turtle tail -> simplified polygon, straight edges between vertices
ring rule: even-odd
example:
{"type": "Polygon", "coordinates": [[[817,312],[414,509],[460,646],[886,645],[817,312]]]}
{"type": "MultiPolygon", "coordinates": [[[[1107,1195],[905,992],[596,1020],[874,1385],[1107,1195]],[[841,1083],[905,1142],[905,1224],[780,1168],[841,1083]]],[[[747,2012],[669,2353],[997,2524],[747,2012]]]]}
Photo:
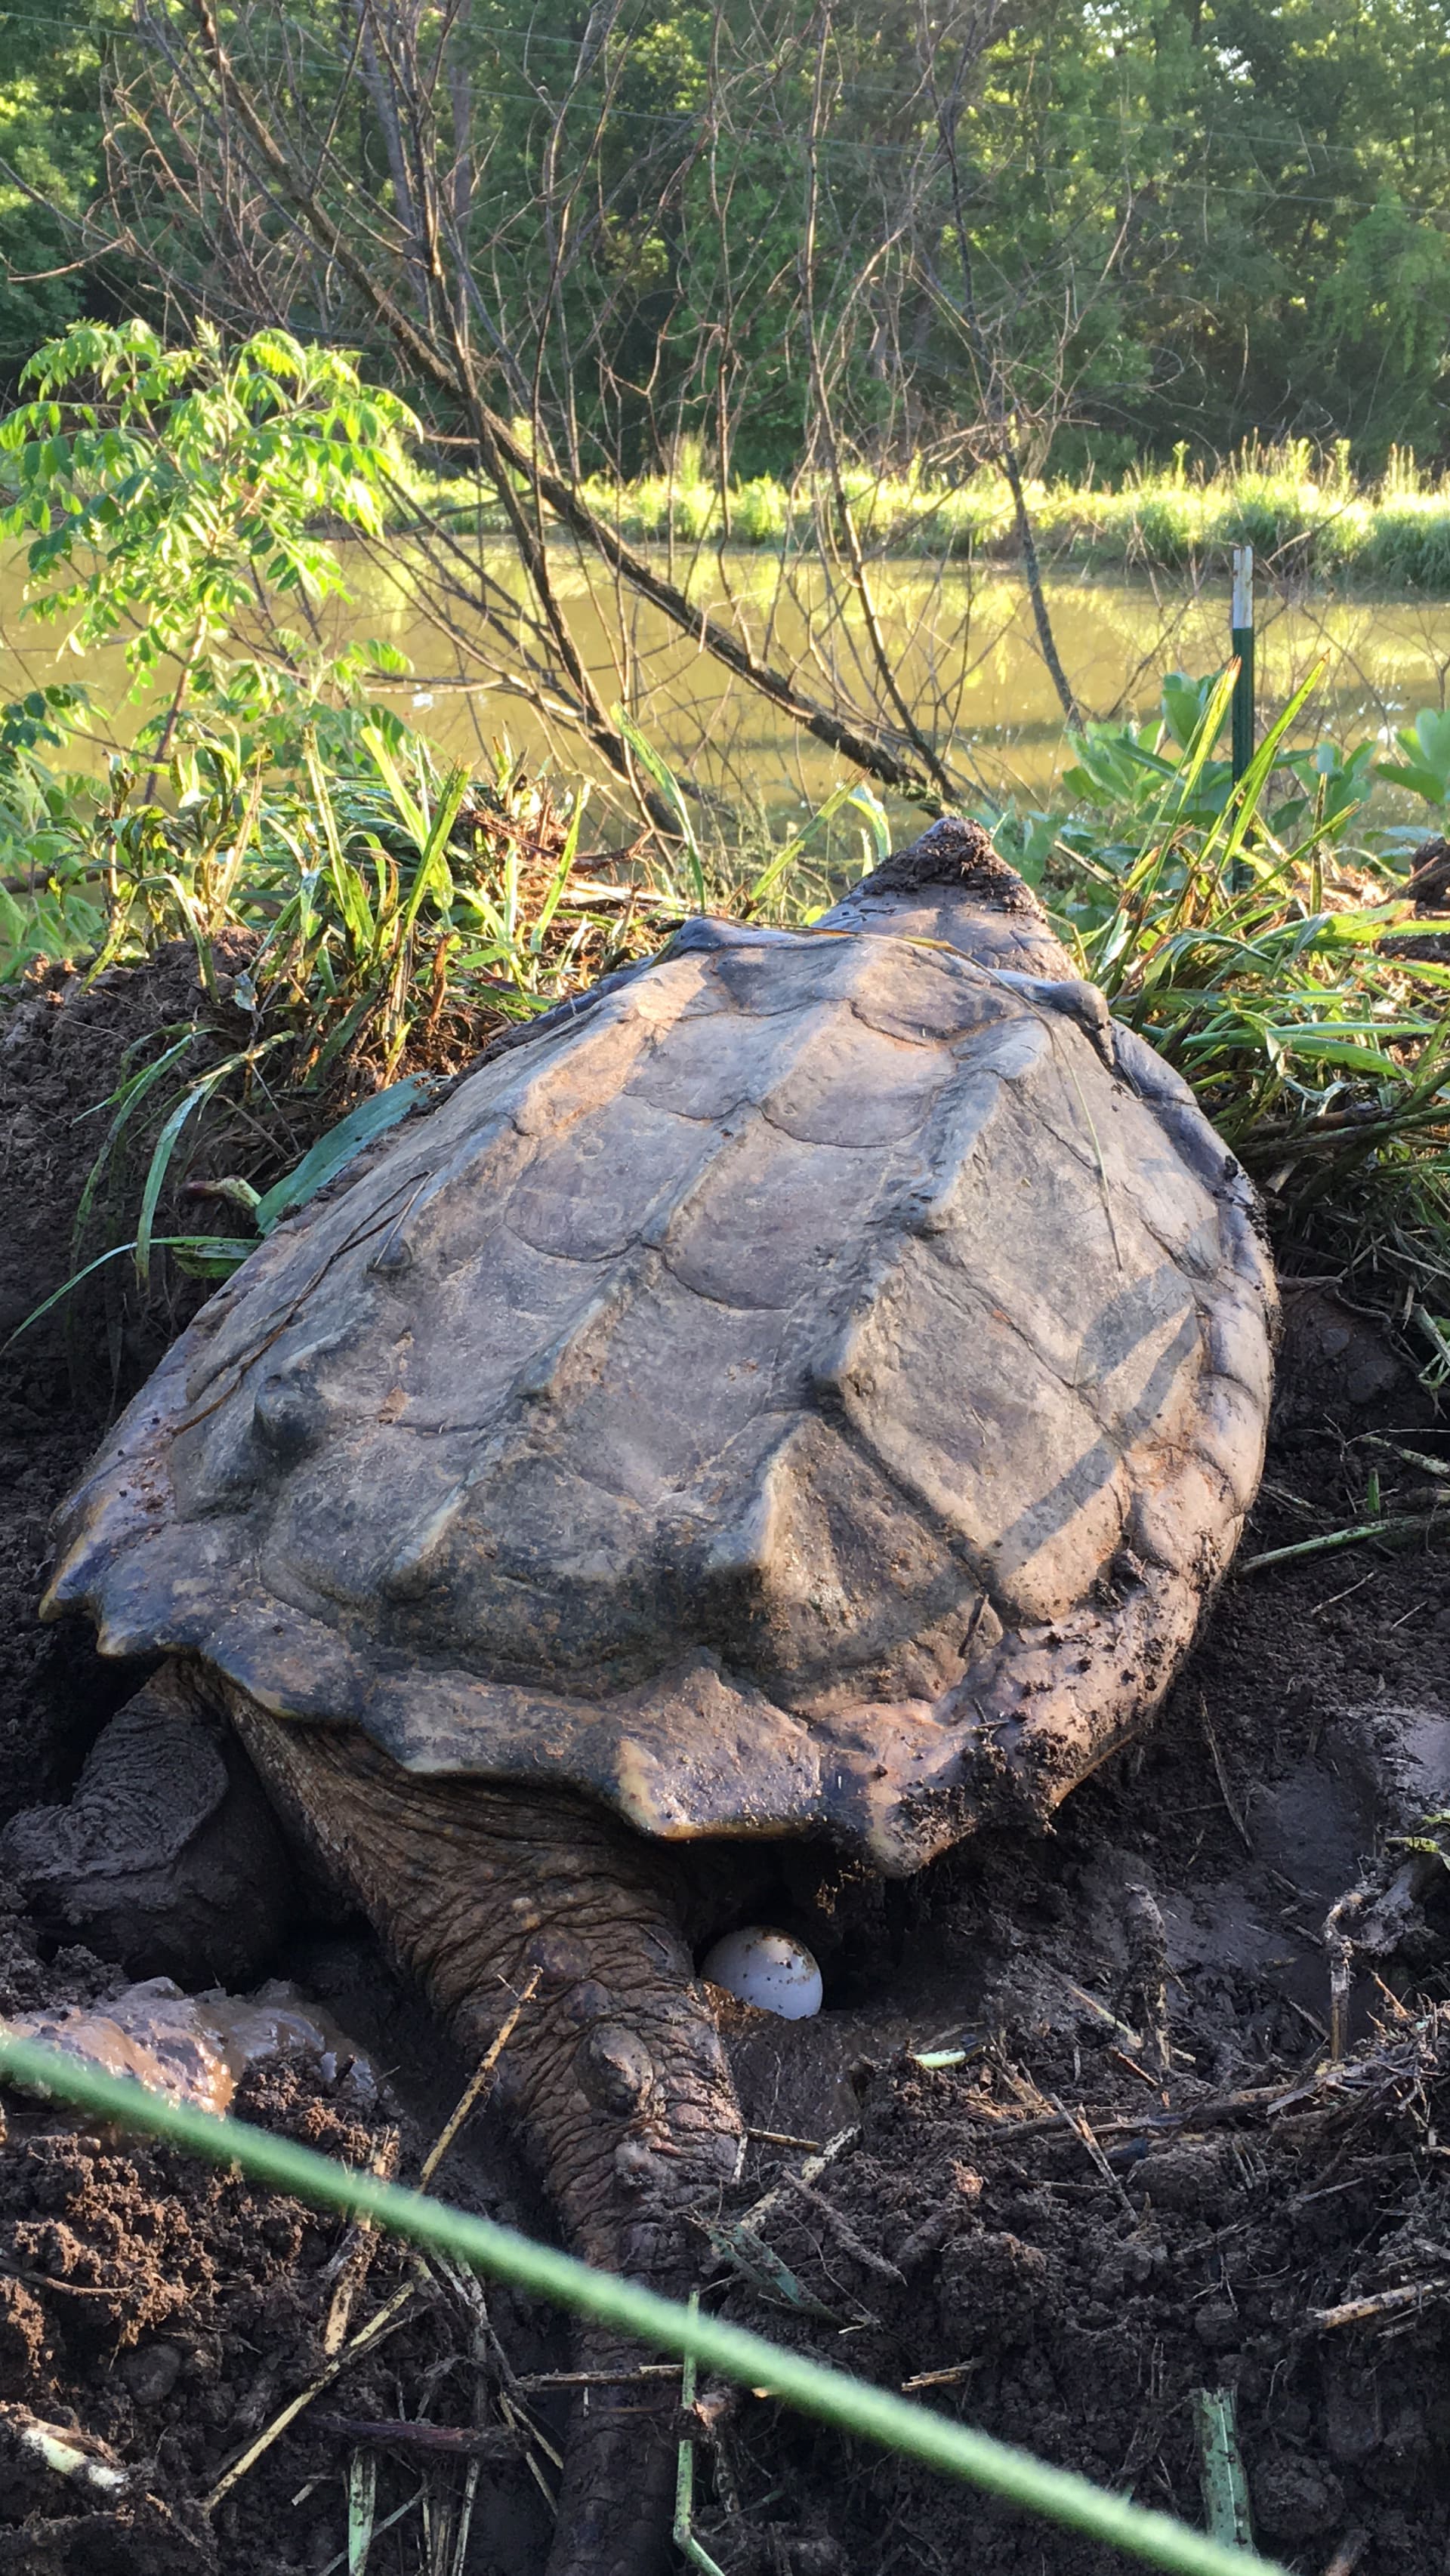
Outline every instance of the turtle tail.
{"type": "MultiPolygon", "coordinates": [[[[740,2160],[741,2121],[724,2052],[650,1846],[605,1812],[568,1795],[409,1775],[357,1731],[281,1722],[229,1687],[226,1700],[248,1751],[275,1799],[332,1873],[352,1891],[471,2054],[481,2055],[531,1971],[535,1990],[500,2063],[501,2086],[576,2252],[676,2298],[699,2279],[702,2218],[712,2215],[740,2160]]],[[[639,2378],[640,2347],[591,2331],[580,2336],[580,2363],[599,2383],[580,2393],[570,2434],[549,2576],[655,2576],[669,2549],[678,2390],[672,2378],[639,2378]]]]}

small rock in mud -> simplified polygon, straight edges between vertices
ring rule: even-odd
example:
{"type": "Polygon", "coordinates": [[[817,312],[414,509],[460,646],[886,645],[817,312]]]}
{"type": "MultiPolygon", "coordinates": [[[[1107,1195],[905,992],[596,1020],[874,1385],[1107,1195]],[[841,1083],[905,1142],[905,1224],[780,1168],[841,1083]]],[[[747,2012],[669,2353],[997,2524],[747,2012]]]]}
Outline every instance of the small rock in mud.
{"type": "Polygon", "coordinates": [[[1267,2460],[1255,2469],[1251,2484],[1255,2529],[1263,2540],[1296,2552],[1305,2541],[1330,2537],[1345,2526],[1344,2491],[1336,2476],[1291,2453],[1267,2460]]]}
{"type": "Polygon", "coordinates": [[[1330,1293],[1315,1289],[1296,1290],[1291,1281],[1284,1283],[1282,1338],[1276,1373],[1276,1415],[1285,1424],[1343,1407],[1364,1408],[1392,1395],[1408,1374],[1397,1358],[1375,1317],[1357,1312],[1330,1293]]]}
{"type": "Polygon", "coordinates": [[[1206,2212],[1218,2207],[1236,2179],[1232,2148],[1227,2140],[1211,2140],[1154,2148],[1132,2171],[1130,2190],[1135,2199],[1142,2198],[1156,2208],[1181,2212],[1206,2212]]]}
{"type": "Polygon", "coordinates": [[[182,2372],[184,2357],[177,2344],[158,2340],[122,2356],[119,2368],[126,2387],[138,2406],[150,2408],[161,2404],[171,2393],[182,2372]]]}

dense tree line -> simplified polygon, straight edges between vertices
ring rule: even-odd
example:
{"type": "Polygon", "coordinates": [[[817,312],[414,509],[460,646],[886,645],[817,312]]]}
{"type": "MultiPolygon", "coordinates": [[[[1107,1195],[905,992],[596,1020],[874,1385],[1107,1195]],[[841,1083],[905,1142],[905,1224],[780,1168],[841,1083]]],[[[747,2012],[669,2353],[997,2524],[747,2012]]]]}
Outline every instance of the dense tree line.
{"type": "MultiPolygon", "coordinates": [[[[360,222],[416,212],[419,149],[430,154],[470,288],[476,338],[503,407],[522,413],[542,381],[582,465],[651,466],[684,431],[725,448],[734,474],[788,470],[819,430],[824,395],[842,442],[867,455],[938,447],[1004,404],[1034,465],[1111,471],[1137,452],[1226,452],[1249,433],[1351,440],[1357,464],[1373,469],[1394,443],[1444,456],[1450,362],[1450,32],[1441,0],[1031,0],[933,8],[930,0],[716,0],[714,5],[405,0],[262,0],[220,18],[232,60],[306,136],[324,125],[360,222]]],[[[185,76],[192,7],[17,0],[0,16],[2,360],[12,370],[44,332],[78,311],[150,310],[178,290],[231,322],[379,336],[336,272],[300,249],[293,224],[249,201],[185,76]],[[166,124],[193,111],[195,153],[171,160],[166,124]]],[[[405,296],[426,307],[428,283],[399,235],[388,250],[405,296]]]]}
{"type": "Polygon", "coordinates": [[[1439,0],[1046,0],[700,0],[666,13],[659,0],[537,0],[187,0],[109,0],[42,25],[35,0],[0,12],[5,169],[0,357],[15,372],[42,330],[74,314],[144,317],[173,340],[204,324],[218,353],[267,332],[359,351],[365,373],[402,393],[473,498],[408,492],[412,598],[465,680],[519,695],[642,793],[632,723],[694,663],[884,786],[929,806],[955,797],[971,600],[943,590],[889,643],[878,607],[876,556],[890,544],[862,502],[863,470],[920,468],[921,530],[947,561],[941,497],[981,466],[1001,472],[1041,653],[1070,722],[1079,708],[1055,643],[1025,493],[1034,472],[1112,474],[1137,456],[1225,453],[1251,434],[1335,443],[1369,472],[1396,446],[1443,465],[1450,348],[1450,32],[1439,0]],[[680,553],[629,541],[618,479],[686,464],[715,487],[709,529],[680,553]],[[766,472],[791,481],[790,534],[766,589],[728,560],[741,486],[766,472]]]}

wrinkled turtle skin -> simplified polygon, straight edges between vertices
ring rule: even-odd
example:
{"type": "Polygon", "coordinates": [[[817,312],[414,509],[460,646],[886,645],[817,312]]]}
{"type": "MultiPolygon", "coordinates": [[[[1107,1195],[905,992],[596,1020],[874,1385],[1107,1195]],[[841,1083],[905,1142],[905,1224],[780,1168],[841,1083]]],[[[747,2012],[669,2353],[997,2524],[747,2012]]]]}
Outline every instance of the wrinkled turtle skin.
{"type": "Polygon", "coordinates": [[[652,1836],[826,1834],[893,1874],[913,1870],[1006,1801],[1043,1813],[1156,1707],[1231,1552],[1258,1480],[1269,1392],[1273,1284],[1248,1185],[1177,1077],[1078,980],[1028,893],[966,826],[941,824],[806,934],[695,922],[664,953],[481,1067],[324,1203],[282,1228],[209,1303],[132,1408],[69,1510],[49,1606],[86,1605],[110,1654],[189,1650],[280,1717],[357,1725],[409,1771],[577,1786],[652,1836]]]}

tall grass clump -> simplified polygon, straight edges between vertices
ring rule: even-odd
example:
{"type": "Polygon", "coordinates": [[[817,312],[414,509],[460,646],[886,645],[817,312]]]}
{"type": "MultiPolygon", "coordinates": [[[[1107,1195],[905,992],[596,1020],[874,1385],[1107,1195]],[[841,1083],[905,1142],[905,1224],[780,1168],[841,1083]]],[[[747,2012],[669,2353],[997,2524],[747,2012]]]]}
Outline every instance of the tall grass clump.
{"type": "Polygon", "coordinates": [[[1401,836],[1370,834],[1364,813],[1376,774],[1410,787],[1443,819],[1450,793],[1450,719],[1429,710],[1400,737],[1401,761],[1376,763],[1374,745],[1290,752],[1291,729],[1321,675],[1316,671],[1276,717],[1239,785],[1217,751],[1232,692],[1232,669],[1213,680],[1169,679],[1157,725],[1089,729],[1063,782],[1076,807],[1066,815],[990,814],[1000,845],[1038,884],[1084,971],[1104,988],[1116,1016],[1142,1032],[1190,1081],[1209,1116],[1263,1191],[1280,1258],[1290,1268],[1335,1266],[1414,1326],[1432,1382],[1450,1378],[1450,927],[1414,917],[1401,836]]]}
{"type": "MultiPolygon", "coordinates": [[[[1228,462],[1190,471],[1182,451],[1170,466],[1133,468],[1116,487],[1038,479],[1025,486],[1027,499],[1045,558],[1064,566],[1179,573],[1219,561],[1233,544],[1252,542],[1268,568],[1286,580],[1352,581],[1381,590],[1450,597],[1450,482],[1423,474],[1408,451],[1395,452],[1378,481],[1357,482],[1344,447],[1319,455],[1302,439],[1275,446],[1252,441],[1228,462]]],[[[793,549],[809,545],[831,521],[834,497],[824,478],[763,476],[722,488],[696,442],[685,441],[672,471],[617,483],[596,477],[584,487],[589,504],[633,542],[793,549]]],[[[987,467],[940,474],[924,461],[906,470],[857,464],[842,477],[860,538],[876,555],[990,562],[1014,560],[1019,543],[1009,495],[1000,475],[987,467]]],[[[445,514],[503,535],[502,513],[480,508],[469,487],[419,474],[414,488],[445,514]]]]}
{"type": "Polygon", "coordinates": [[[425,740],[367,698],[371,676],[405,666],[381,643],[328,650],[315,612],[349,593],[332,526],[380,532],[412,419],[393,397],[363,384],[351,359],[266,332],[229,351],[209,329],[175,350],[135,323],[76,326],[26,368],[29,397],[0,423],[4,527],[27,548],[27,610],[83,649],[114,642],[145,715],[132,753],[112,756],[100,780],[62,765],[91,712],[80,689],[52,686],[0,711],[0,984],[74,961],[90,980],[183,941],[194,952],[202,1005],[184,1027],[161,1028],[97,1112],[101,1139],[73,1253],[80,1269],[125,1244],[144,1283],[164,1234],[193,1266],[225,1267],[269,1192],[301,1150],[375,1094],[454,1071],[500,1030],[575,992],[652,942],[669,854],[613,883],[609,853],[580,850],[586,791],[533,777],[506,743],[474,771],[439,761],[425,740]],[[194,1191],[242,1211],[229,1236],[199,1249],[194,1191]]]}
{"type": "MultiPolygon", "coordinates": [[[[579,841],[587,800],[534,779],[505,745],[485,774],[441,766],[423,740],[380,712],[362,718],[315,713],[297,737],[257,738],[196,722],[165,763],[160,794],[148,794],[135,766],[114,760],[106,783],[48,781],[33,753],[12,765],[11,806],[30,800],[44,818],[0,900],[0,966],[16,985],[72,958],[89,981],[185,942],[196,959],[198,1003],[183,1021],[158,1026],[95,1112],[98,1143],[70,1249],[73,1280],[102,1267],[115,1305],[114,1257],[129,1253],[142,1292],[167,1259],[200,1276],[223,1276],[292,1204],[284,1180],[324,1135],[352,1152],[490,1042],[654,944],[659,911],[682,908],[638,870],[624,886],[583,874],[579,841]]],[[[307,1169],[314,1188],[338,1165],[307,1169]]]]}

